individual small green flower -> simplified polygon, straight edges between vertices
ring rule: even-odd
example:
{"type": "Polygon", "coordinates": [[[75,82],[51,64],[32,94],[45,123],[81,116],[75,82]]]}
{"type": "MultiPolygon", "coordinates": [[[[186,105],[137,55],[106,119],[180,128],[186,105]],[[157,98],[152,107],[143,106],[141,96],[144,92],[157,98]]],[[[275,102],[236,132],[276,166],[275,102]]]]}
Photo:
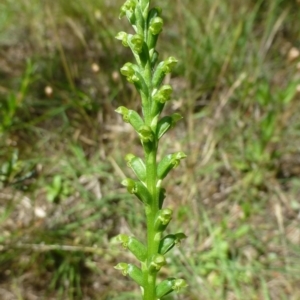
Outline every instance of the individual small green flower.
{"type": "Polygon", "coordinates": [[[123,46],[127,47],[129,46],[128,43],[128,34],[125,32],[122,31],[118,33],[115,38],[122,41],[123,46]]]}
{"type": "Polygon", "coordinates": [[[137,1],[135,0],[128,0],[122,5],[121,10],[119,17],[120,18],[121,18],[126,15],[131,14],[133,13],[136,7],[137,3],[137,1]]]}
{"type": "Polygon", "coordinates": [[[173,90],[171,86],[169,85],[163,85],[159,90],[159,91],[154,94],[153,99],[153,100],[161,103],[165,103],[166,101],[170,100],[171,95],[173,90]]]}
{"type": "Polygon", "coordinates": [[[123,234],[121,234],[116,237],[116,239],[117,241],[122,243],[122,244],[125,249],[129,249],[134,256],[140,261],[142,262],[146,260],[147,256],[147,250],[146,246],[139,241],[134,237],[128,237],[130,236],[123,234]]]}
{"type": "Polygon", "coordinates": [[[163,21],[161,17],[156,17],[152,19],[151,19],[150,23],[150,27],[149,28],[150,32],[154,35],[158,35],[162,30],[163,26],[163,21]]]}
{"type": "Polygon", "coordinates": [[[159,140],[167,131],[175,126],[177,122],[183,118],[180,114],[176,113],[175,113],[170,116],[166,116],[161,119],[157,124],[157,136],[159,140]]]}
{"type": "Polygon", "coordinates": [[[159,210],[155,219],[154,227],[156,231],[157,232],[161,232],[165,230],[172,218],[173,211],[172,210],[168,208],[164,208],[164,209],[159,210]]]}
{"type": "Polygon", "coordinates": [[[165,178],[170,171],[171,170],[179,165],[181,159],[182,159],[186,158],[186,154],[181,151],[175,153],[167,155],[162,159],[158,165],[157,174],[159,179],[161,179],[165,178]]]}
{"type": "Polygon", "coordinates": [[[120,114],[122,115],[124,122],[129,123],[131,124],[133,128],[137,131],[144,125],[144,121],[143,120],[137,112],[133,110],[130,110],[123,106],[119,106],[115,111],[120,114]]]}
{"type": "Polygon", "coordinates": [[[176,65],[178,61],[175,57],[171,56],[166,60],[159,63],[153,75],[152,83],[154,88],[158,88],[162,82],[166,74],[171,72],[172,70],[176,65]]]}
{"type": "Polygon", "coordinates": [[[129,275],[133,280],[141,286],[143,287],[144,284],[142,271],[139,268],[132,264],[122,263],[118,263],[114,268],[121,271],[124,276],[125,276],[129,275]]]}
{"type": "Polygon", "coordinates": [[[164,67],[163,65],[165,73],[171,73],[173,69],[176,65],[178,61],[175,57],[172,56],[170,57],[165,61],[164,62],[164,67]]]}
{"type": "Polygon", "coordinates": [[[139,157],[137,157],[131,153],[126,155],[125,160],[126,160],[128,165],[134,172],[138,178],[139,179],[143,182],[147,181],[146,180],[146,167],[144,161],[139,157]]]}
{"type": "Polygon", "coordinates": [[[186,288],[188,286],[185,280],[183,279],[176,279],[173,284],[172,287],[174,291],[178,292],[184,288],[186,288]]]}
{"type": "Polygon", "coordinates": [[[165,254],[171,250],[175,245],[179,245],[181,241],[181,240],[186,238],[186,236],[184,233],[180,232],[181,233],[171,234],[170,234],[164,237],[160,242],[159,249],[159,253],[161,254],[165,254]]]}
{"type": "Polygon", "coordinates": [[[149,272],[153,273],[157,273],[165,264],[166,266],[166,260],[164,256],[160,254],[156,254],[152,259],[149,266],[149,272]]]}
{"type": "Polygon", "coordinates": [[[148,190],[144,184],[138,181],[135,181],[129,178],[125,178],[121,183],[123,186],[127,187],[128,192],[132,194],[135,194],[139,200],[141,200],[144,204],[148,204],[147,205],[151,203],[152,198],[148,190]]]}
{"type": "Polygon", "coordinates": [[[154,140],[154,136],[153,132],[149,126],[146,125],[142,126],[139,130],[139,132],[138,132],[141,139],[143,143],[153,142],[152,141],[154,140]]]}
{"type": "Polygon", "coordinates": [[[138,34],[134,35],[130,37],[130,42],[132,50],[132,51],[138,54],[142,52],[143,48],[144,40],[142,36],[138,34]]]}
{"type": "Polygon", "coordinates": [[[137,75],[135,70],[134,69],[134,65],[131,63],[127,62],[120,70],[122,75],[124,75],[128,81],[132,83],[139,82],[139,77],[137,75]]]}
{"type": "Polygon", "coordinates": [[[160,283],[157,287],[156,289],[157,297],[160,298],[170,293],[175,290],[177,292],[183,288],[187,287],[188,286],[185,281],[186,280],[181,279],[169,278],[160,283]]]}

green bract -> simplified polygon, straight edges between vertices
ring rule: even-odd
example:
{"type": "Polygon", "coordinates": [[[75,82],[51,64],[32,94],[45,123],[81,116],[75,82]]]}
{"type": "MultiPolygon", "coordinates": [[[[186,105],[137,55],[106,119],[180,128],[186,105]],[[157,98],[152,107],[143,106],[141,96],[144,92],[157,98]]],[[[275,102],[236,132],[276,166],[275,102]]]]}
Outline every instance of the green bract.
{"type": "Polygon", "coordinates": [[[160,62],[158,61],[159,55],[156,49],[156,44],[164,24],[161,14],[161,9],[157,7],[149,8],[150,0],[127,0],[121,8],[120,17],[126,16],[133,28],[134,33],[119,32],[116,37],[125,47],[129,47],[133,54],[136,63],[127,62],[120,70],[127,80],[134,85],[141,97],[141,106],[142,115],[132,109],[121,106],[115,111],[122,115],[124,121],[130,124],[136,132],[143,148],[144,157],[139,157],[131,153],[126,155],[125,160],[136,176],[136,180],[127,178],[122,181],[122,185],[126,187],[128,192],[136,196],[144,206],[146,219],[147,231],[146,237],[143,242],[134,237],[121,234],[115,239],[122,243],[123,247],[131,252],[141,264],[141,269],[132,264],[119,263],[115,268],[121,271],[124,275],[128,275],[142,287],[143,300],[158,300],[173,291],[178,291],[182,288],[187,286],[183,279],[169,278],[157,283],[157,274],[166,263],[165,255],[186,236],[182,233],[164,235],[165,231],[172,218],[172,210],[163,207],[165,198],[165,190],[162,186],[163,180],[171,170],[179,164],[180,160],[187,156],[181,151],[165,155],[159,163],[157,159],[157,153],[160,139],[169,129],[173,128],[182,117],[179,113],[174,113],[169,116],[161,116],[164,107],[171,98],[173,89],[169,84],[163,84],[164,77],[173,70],[177,63],[177,59],[172,56],[160,62]]]}

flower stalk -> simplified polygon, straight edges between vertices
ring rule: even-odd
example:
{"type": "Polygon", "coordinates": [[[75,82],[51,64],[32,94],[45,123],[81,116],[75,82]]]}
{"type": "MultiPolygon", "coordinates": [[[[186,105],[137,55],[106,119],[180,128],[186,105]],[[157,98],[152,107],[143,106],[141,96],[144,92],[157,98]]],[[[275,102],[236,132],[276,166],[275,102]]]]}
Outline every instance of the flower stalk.
{"type": "Polygon", "coordinates": [[[160,138],[182,118],[180,114],[175,113],[170,116],[160,117],[166,103],[171,98],[172,90],[171,85],[162,85],[166,74],[171,72],[177,62],[174,56],[158,63],[158,53],[155,49],[158,37],[163,27],[163,21],[160,7],[150,8],[150,0],[126,0],[121,9],[120,18],[126,16],[134,30],[134,34],[127,33],[122,31],[117,34],[116,38],[121,41],[124,46],[130,48],[135,59],[135,63],[127,62],[121,69],[121,74],[125,76],[128,82],[133,83],[141,97],[143,115],[141,116],[135,111],[122,106],[116,109],[117,113],[121,114],[125,122],[130,123],[140,139],[144,152],[144,159],[131,154],[126,155],[127,164],[133,171],[137,180],[128,178],[122,181],[123,185],[144,204],[147,228],[147,238],[144,244],[136,238],[123,235],[118,235],[117,240],[122,243],[123,247],[131,251],[140,262],[140,267],[125,263],[119,263],[115,268],[121,271],[124,275],[128,275],[141,287],[143,300],[158,300],[173,291],[177,292],[188,285],[183,279],[168,278],[157,284],[158,271],[166,264],[165,254],[187,236],[182,233],[163,235],[172,217],[172,210],[163,206],[165,191],[162,187],[162,181],[172,169],[176,167],[186,155],[182,152],[175,153],[166,155],[161,161],[157,162],[157,154],[160,138]]]}

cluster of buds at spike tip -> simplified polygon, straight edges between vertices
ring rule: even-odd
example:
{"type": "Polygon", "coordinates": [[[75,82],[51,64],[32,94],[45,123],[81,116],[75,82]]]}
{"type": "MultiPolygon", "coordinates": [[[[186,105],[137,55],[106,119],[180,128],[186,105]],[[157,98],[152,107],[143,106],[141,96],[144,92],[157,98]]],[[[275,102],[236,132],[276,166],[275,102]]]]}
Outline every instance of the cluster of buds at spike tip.
{"type": "Polygon", "coordinates": [[[156,49],[158,37],[163,29],[164,23],[161,12],[161,8],[157,7],[149,8],[150,0],[126,0],[121,8],[120,17],[126,16],[135,31],[131,33],[120,32],[116,35],[116,39],[120,40],[124,46],[130,49],[135,59],[135,63],[127,62],[121,67],[120,72],[128,81],[134,85],[141,98],[142,109],[141,114],[134,110],[121,106],[117,108],[116,112],[122,115],[124,121],[130,124],[136,132],[144,151],[144,157],[142,158],[130,153],[126,155],[125,159],[129,168],[133,171],[136,179],[126,178],[120,183],[126,187],[128,192],[136,196],[144,206],[147,226],[147,235],[145,241],[141,242],[136,237],[121,234],[116,237],[116,241],[122,244],[124,248],[129,250],[141,264],[141,269],[133,264],[121,263],[114,267],[121,271],[123,275],[128,275],[141,287],[144,300],[160,299],[174,291],[179,291],[187,285],[184,279],[168,278],[157,284],[156,282],[157,274],[166,263],[165,255],[186,237],[184,233],[164,234],[172,218],[173,210],[163,207],[166,191],[162,186],[163,180],[173,168],[177,167],[180,161],[187,156],[181,151],[164,156],[161,160],[157,161],[158,144],[162,136],[176,125],[178,121],[182,119],[181,115],[177,113],[165,116],[161,116],[164,107],[171,98],[173,90],[171,86],[163,82],[167,74],[172,72],[178,61],[175,57],[171,56],[159,62],[159,54],[156,49]]]}

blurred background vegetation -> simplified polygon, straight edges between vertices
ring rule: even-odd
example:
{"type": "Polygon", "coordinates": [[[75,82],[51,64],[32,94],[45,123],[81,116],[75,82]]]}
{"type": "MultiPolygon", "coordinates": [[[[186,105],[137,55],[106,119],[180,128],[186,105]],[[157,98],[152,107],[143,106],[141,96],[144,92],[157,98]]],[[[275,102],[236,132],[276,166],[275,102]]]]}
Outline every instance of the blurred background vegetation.
{"type": "MultiPolygon", "coordinates": [[[[162,59],[173,54],[180,61],[174,74],[166,80],[174,86],[174,99],[167,108],[167,114],[177,110],[185,117],[181,124],[163,139],[160,154],[182,150],[189,156],[166,182],[167,204],[175,213],[171,231],[184,231],[189,238],[168,257],[170,263],[162,275],[184,277],[190,285],[185,292],[165,299],[200,300],[271,300],[300,300],[300,30],[300,0],[174,0],[170,1],[153,1],[153,5],[162,5],[165,25],[158,47],[162,59]]],[[[119,74],[119,68],[133,57],[114,37],[118,31],[130,29],[127,21],[118,19],[121,0],[2,0],[0,4],[0,269],[0,300],[77,299],[139,299],[137,286],[112,268],[120,260],[135,260],[110,240],[120,232],[143,237],[145,227],[142,208],[119,184],[123,177],[132,176],[123,158],[129,152],[140,154],[141,149],[134,133],[114,111],[120,105],[139,110],[138,94],[119,74]]]]}

